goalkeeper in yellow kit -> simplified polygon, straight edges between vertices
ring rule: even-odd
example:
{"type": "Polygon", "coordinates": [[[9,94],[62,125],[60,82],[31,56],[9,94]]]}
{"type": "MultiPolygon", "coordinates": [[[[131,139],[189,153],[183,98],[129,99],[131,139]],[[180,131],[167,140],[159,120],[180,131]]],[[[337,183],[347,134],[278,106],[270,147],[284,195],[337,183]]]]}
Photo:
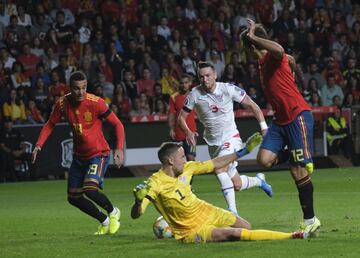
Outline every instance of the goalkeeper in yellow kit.
{"type": "Polygon", "coordinates": [[[134,190],[135,202],[132,208],[131,213],[132,218],[135,219],[141,216],[150,202],[154,204],[157,209],[169,224],[176,239],[180,240],[186,243],[217,241],[252,240],[276,240],[300,238],[306,238],[307,234],[302,231],[291,233],[287,233],[264,230],[250,230],[251,226],[249,222],[242,218],[226,210],[214,206],[198,198],[191,190],[190,182],[193,175],[199,175],[213,172],[217,168],[221,168],[250,152],[257,145],[261,143],[262,139],[261,135],[257,133],[250,138],[247,142],[246,148],[231,154],[219,157],[203,162],[191,161],[187,162],[181,143],[167,142],[162,144],[158,152],[158,156],[162,165],[161,169],[149,177],[148,181],[138,185],[134,190]]]}

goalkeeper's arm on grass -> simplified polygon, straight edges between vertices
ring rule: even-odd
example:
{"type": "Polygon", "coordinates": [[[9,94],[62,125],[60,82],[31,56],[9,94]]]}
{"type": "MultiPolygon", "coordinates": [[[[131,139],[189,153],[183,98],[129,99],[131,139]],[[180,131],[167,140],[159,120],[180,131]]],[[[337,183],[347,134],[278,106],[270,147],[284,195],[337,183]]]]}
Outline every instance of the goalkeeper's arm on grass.
{"type": "Polygon", "coordinates": [[[149,199],[145,198],[150,188],[148,181],[144,181],[144,182],[139,184],[133,189],[133,193],[135,198],[135,201],[133,206],[131,210],[131,216],[134,220],[135,219],[141,216],[144,212],[146,208],[150,202],[149,199]]]}

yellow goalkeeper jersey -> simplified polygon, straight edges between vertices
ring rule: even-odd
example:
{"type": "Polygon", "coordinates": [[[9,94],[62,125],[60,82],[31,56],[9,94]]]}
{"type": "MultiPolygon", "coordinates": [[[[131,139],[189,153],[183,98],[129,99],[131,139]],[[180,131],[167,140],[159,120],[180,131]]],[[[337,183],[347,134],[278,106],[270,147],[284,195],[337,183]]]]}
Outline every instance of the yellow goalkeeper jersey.
{"type": "Polygon", "coordinates": [[[210,210],[214,208],[211,204],[199,199],[191,190],[190,182],[193,175],[205,174],[214,171],[214,163],[210,160],[205,162],[200,162],[192,161],[185,164],[182,174],[175,178],[169,176],[161,169],[149,177],[150,189],[147,196],[147,199],[144,199],[142,206],[142,212],[144,212],[149,202],[148,200],[152,201],[155,206],[169,224],[176,239],[181,239],[199,228],[203,223],[207,221],[207,216],[210,210]]]}

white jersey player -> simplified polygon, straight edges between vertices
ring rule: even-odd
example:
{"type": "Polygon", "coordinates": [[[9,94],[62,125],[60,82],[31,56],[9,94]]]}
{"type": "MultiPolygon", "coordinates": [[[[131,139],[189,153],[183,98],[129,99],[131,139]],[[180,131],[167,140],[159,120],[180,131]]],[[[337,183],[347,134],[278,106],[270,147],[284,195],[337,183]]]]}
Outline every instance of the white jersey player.
{"type": "MultiPolygon", "coordinates": [[[[234,101],[240,103],[246,108],[252,110],[256,118],[259,122],[263,134],[266,134],[267,126],[261,110],[256,103],[251,100],[244,90],[234,85],[228,83],[216,82],[216,72],[212,64],[207,62],[199,62],[198,67],[198,72],[200,81],[200,85],[194,88],[188,95],[185,101],[183,109],[179,115],[178,122],[185,133],[189,143],[195,145],[195,135],[188,127],[186,123],[186,118],[190,111],[195,109],[198,118],[204,127],[204,131],[203,136],[208,146],[209,153],[212,158],[225,155],[233,152],[242,148],[242,141],[236,126],[233,109],[234,101]]],[[[264,175],[260,173],[255,177],[240,176],[236,170],[237,162],[235,162],[216,171],[221,172],[217,176],[222,188],[223,193],[228,205],[229,210],[237,214],[234,190],[245,190],[256,186],[262,188],[269,196],[273,196],[271,186],[266,183],[264,175]]]]}

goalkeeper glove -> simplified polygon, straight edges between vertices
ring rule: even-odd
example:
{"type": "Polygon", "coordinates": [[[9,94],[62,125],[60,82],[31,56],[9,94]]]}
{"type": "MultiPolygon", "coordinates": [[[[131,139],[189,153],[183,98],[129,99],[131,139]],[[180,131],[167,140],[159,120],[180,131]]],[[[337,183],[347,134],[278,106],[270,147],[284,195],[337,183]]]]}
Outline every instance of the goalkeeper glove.
{"type": "Polygon", "coordinates": [[[139,184],[133,189],[133,193],[137,202],[139,202],[143,200],[147,194],[150,188],[149,182],[148,181],[144,181],[144,182],[139,184]]]}

